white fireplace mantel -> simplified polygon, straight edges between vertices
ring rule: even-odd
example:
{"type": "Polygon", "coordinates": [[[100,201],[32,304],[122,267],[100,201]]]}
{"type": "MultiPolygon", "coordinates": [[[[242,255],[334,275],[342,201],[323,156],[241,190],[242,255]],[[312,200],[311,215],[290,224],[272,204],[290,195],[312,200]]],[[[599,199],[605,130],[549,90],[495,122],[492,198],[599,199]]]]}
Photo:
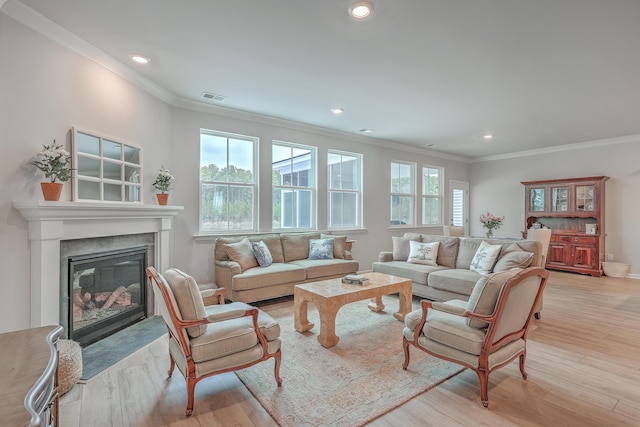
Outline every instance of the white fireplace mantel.
{"type": "Polygon", "coordinates": [[[28,222],[28,237],[30,241],[31,259],[31,327],[58,324],[60,320],[60,242],[64,240],[144,233],[154,233],[156,250],[154,264],[161,272],[170,267],[170,233],[173,217],[183,210],[183,206],[130,205],[119,203],[87,203],[30,201],[14,201],[13,205],[28,222]]]}

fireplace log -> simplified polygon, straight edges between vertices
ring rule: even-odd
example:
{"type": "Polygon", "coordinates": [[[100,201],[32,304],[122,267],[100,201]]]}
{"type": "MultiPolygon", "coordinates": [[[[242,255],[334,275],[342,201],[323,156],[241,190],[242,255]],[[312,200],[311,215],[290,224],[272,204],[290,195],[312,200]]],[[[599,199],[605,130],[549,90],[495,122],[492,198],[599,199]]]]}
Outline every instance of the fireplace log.
{"type": "MultiPolygon", "coordinates": [[[[104,310],[105,310],[115,303],[122,294],[126,293],[126,288],[123,286],[121,286],[111,293],[104,305],[99,309],[104,310]]],[[[108,293],[104,292],[99,294],[101,294],[101,296],[108,293]]],[[[98,296],[97,294],[95,298],[97,302],[98,300],[98,296]]],[[[130,303],[130,295],[129,297],[129,305],[130,303]]]]}

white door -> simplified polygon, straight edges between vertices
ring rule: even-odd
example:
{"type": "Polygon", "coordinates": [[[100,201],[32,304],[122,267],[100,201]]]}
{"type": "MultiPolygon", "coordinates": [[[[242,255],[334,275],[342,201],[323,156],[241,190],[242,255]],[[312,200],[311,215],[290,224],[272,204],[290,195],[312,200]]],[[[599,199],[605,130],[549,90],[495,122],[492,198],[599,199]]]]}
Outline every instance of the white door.
{"type": "Polygon", "coordinates": [[[465,226],[465,235],[469,235],[469,182],[454,181],[450,181],[449,188],[450,186],[450,199],[449,222],[450,225],[459,226],[465,226]]]}

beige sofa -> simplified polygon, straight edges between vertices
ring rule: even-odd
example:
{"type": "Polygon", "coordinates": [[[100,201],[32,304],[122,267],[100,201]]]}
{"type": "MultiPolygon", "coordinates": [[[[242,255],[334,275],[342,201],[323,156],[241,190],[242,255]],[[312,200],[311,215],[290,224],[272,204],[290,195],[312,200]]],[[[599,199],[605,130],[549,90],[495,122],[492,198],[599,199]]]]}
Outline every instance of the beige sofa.
{"type": "Polygon", "coordinates": [[[216,239],[214,252],[215,278],[217,286],[226,288],[226,296],[233,301],[251,302],[292,295],[295,284],[318,281],[331,278],[342,277],[347,274],[356,273],[359,269],[359,263],[352,259],[350,251],[346,249],[346,236],[329,235],[313,232],[308,233],[274,233],[216,239]],[[273,263],[266,267],[256,266],[244,269],[242,260],[238,262],[229,256],[228,245],[240,242],[246,237],[251,242],[264,241],[273,259],[273,263]],[[309,259],[309,239],[333,238],[333,259],[309,259]]]}
{"type": "Polygon", "coordinates": [[[523,267],[532,266],[543,267],[542,246],[540,242],[525,240],[470,238],[466,237],[450,237],[412,233],[407,233],[401,238],[394,238],[394,251],[384,251],[379,254],[378,262],[374,262],[372,268],[374,272],[380,272],[399,276],[411,279],[413,283],[413,295],[436,301],[445,301],[454,299],[467,301],[475,284],[483,275],[469,269],[478,248],[483,241],[493,245],[502,245],[501,250],[496,262],[503,261],[499,265],[503,268],[509,269],[519,265],[510,263],[507,254],[516,250],[532,253],[531,262],[523,267]],[[407,252],[400,247],[406,240],[426,243],[440,242],[436,262],[436,266],[417,264],[407,262],[407,252]]]}

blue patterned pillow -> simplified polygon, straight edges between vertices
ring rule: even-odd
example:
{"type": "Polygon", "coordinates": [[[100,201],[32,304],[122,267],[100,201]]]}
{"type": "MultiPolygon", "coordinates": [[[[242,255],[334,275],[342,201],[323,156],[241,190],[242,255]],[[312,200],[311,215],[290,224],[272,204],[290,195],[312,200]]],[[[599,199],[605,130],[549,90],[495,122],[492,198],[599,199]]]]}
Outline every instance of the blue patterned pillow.
{"type": "Polygon", "coordinates": [[[266,244],[262,241],[252,243],[253,252],[258,263],[262,267],[268,267],[273,263],[273,259],[271,254],[266,244]]]}
{"type": "Polygon", "coordinates": [[[330,238],[325,239],[309,239],[309,254],[308,259],[333,259],[333,247],[334,239],[330,238]]]}

